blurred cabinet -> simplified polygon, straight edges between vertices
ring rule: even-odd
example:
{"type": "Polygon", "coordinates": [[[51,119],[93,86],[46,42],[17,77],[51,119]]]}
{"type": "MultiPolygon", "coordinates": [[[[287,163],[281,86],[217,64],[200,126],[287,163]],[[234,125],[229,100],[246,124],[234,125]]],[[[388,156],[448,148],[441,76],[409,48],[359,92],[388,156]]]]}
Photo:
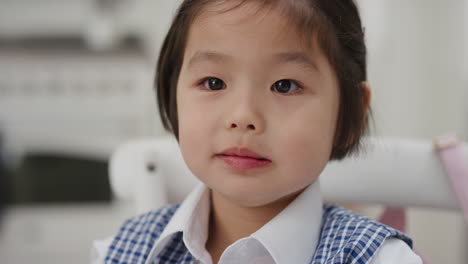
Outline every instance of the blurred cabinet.
{"type": "Polygon", "coordinates": [[[117,144],[131,138],[162,134],[156,104],[156,99],[152,83],[154,77],[152,67],[142,54],[134,51],[119,50],[114,52],[92,52],[87,50],[59,48],[53,49],[28,49],[8,48],[0,51],[0,130],[4,134],[5,150],[13,156],[21,156],[25,153],[38,152],[71,154],[106,159],[117,144]]]}

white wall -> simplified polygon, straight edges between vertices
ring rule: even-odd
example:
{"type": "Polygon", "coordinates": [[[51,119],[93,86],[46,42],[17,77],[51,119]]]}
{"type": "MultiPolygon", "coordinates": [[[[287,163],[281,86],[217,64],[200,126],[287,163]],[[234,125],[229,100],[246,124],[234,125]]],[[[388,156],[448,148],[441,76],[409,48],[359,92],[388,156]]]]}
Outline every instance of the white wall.
{"type": "MultiPolygon", "coordinates": [[[[376,127],[373,133],[378,135],[420,138],[430,139],[450,131],[457,132],[466,141],[468,137],[467,129],[468,111],[465,103],[468,97],[467,67],[468,43],[468,7],[467,1],[459,0],[440,1],[436,0],[359,0],[364,16],[369,52],[369,76],[373,94],[372,102],[376,127]]],[[[449,263],[458,264],[467,263],[468,233],[460,213],[416,209],[411,209],[410,213],[409,232],[414,239],[418,249],[431,259],[433,263],[449,263]]]]}
{"type": "Polygon", "coordinates": [[[414,0],[410,1],[397,0],[391,1],[371,1],[367,0],[362,3],[363,10],[368,3],[366,28],[368,33],[369,57],[369,74],[371,83],[373,87],[373,104],[376,118],[377,132],[384,135],[395,136],[432,137],[448,131],[466,132],[465,108],[463,104],[467,97],[464,56],[466,51],[464,34],[466,30],[465,21],[465,5],[463,1],[414,0]]]}

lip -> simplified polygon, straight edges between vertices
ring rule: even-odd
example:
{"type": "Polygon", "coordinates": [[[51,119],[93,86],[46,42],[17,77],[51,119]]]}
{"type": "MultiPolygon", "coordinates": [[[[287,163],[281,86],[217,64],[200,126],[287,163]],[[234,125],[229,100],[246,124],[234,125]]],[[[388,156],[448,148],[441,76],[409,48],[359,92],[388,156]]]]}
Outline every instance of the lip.
{"type": "Polygon", "coordinates": [[[225,150],[221,153],[214,155],[222,160],[229,166],[234,169],[239,170],[249,170],[263,168],[269,166],[272,162],[271,160],[256,153],[252,151],[247,148],[241,148],[236,147],[225,150]]]}
{"type": "Polygon", "coordinates": [[[250,158],[259,159],[263,159],[268,160],[268,158],[262,156],[247,148],[246,148],[232,147],[234,148],[230,148],[224,151],[217,155],[221,155],[236,156],[250,158]]]}

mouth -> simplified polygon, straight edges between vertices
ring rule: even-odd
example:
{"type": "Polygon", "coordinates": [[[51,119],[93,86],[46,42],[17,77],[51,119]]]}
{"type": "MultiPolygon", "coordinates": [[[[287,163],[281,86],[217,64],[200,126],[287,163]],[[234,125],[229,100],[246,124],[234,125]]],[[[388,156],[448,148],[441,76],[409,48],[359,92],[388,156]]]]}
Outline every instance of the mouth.
{"type": "Polygon", "coordinates": [[[215,157],[219,158],[225,162],[229,166],[234,169],[239,170],[247,170],[263,168],[269,166],[272,162],[271,160],[256,153],[246,148],[231,148],[220,153],[215,155],[215,157]]]}

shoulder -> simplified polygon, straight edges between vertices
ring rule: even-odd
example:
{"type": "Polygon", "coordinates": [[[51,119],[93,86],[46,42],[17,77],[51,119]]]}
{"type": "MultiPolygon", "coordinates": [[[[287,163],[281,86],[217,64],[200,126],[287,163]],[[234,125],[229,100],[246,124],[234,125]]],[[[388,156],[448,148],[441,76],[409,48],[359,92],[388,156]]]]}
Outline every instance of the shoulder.
{"type": "Polygon", "coordinates": [[[358,223],[362,226],[363,225],[376,225],[381,226],[385,228],[386,226],[370,218],[339,206],[330,204],[323,204],[323,215],[322,222],[324,227],[331,226],[336,227],[342,223],[349,224],[347,225],[358,223]]]}
{"type": "Polygon", "coordinates": [[[111,260],[113,261],[124,255],[132,255],[139,258],[144,258],[149,252],[179,207],[177,203],[176,205],[168,205],[156,210],[145,213],[129,219],[124,222],[120,228],[117,234],[113,237],[112,241],[108,246],[105,259],[106,261],[111,260]],[[124,248],[126,252],[122,252],[124,248]]]}
{"type": "Polygon", "coordinates": [[[331,204],[324,204],[323,207],[323,212],[324,218],[335,220],[349,220],[356,221],[377,222],[365,216],[344,208],[340,206],[331,204]]]}
{"type": "Polygon", "coordinates": [[[179,204],[173,204],[171,205],[167,205],[160,208],[159,209],[146,212],[131,218],[125,221],[123,225],[133,225],[144,226],[151,223],[158,222],[168,222],[172,217],[175,213],[179,206],[179,204]]]}
{"type": "Polygon", "coordinates": [[[156,222],[161,224],[157,225],[157,227],[161,227],[161,225],[167,224],[179,207],[179,204],[173,204],[164,206],[159,209],[150,211],[136,216],[125,221],[123,225],[142,226],[146,226],[152,224],[156,222]]]}
{"type": "Polygon", "coordinates": [[[120,228],[117,235],[114,240],[118,240],[122,238],[126,238],[142,236],[151,234],[154,237],[160,235],[169,222],[172,217],[175,213],[179,206],[178,204],[176,205],[168,205],[161,208],[157,210],[147,212],[126,220],[120,228]]]}
{"type": "Polygon", "coordinates": [[[354,234],[357,235],[375,234],[375,239],[384,241],[388,237],[396,237],[407,243],[410,248],[412,248],[413,241],[405,234],[395,229],[385,225],[367,217],[341,207],[336,205],[331,205],[325,204],[322,223],[323,227],[323,232],[332,229],[335,231],[346,231],[350,235],[354,234]]]}
{"type": "Polygon", "coordinates": [[[326,260],[332,263],[353,263],[357,261],[359,263],[368,263],[372,259],[385,243],[388,238],[395,238],[407,244],[408,248],[412,248],[412,241],[408,236],[401,232],[371,219],[335,205],[329,205],[325,204],[323,210],[323,214],[321,234],[319,244],[316,251],[315,260],[326,260]]]}
{"type": "Polygon", "coordinates": [[[402,240],[395,238],[388,238],[383,244],[381,248],[377,252],[369,264],[391,264],[395,263],[404,264],[422,264],[423,262],[421,258],[404,242],[402,240]]]}
{"type": "Polygon", "coordinates": [[[159,236],[167,225],[175,213],[179,206],[178,204],[174,205],[168,205],[161,208],[157,210],[147,212],[126,220],[120,228],[119,233],[114,240],[118,240],[124,237],[135,236],[141,236],[147,234],[152,234],[152,236],[159,236]]]}

